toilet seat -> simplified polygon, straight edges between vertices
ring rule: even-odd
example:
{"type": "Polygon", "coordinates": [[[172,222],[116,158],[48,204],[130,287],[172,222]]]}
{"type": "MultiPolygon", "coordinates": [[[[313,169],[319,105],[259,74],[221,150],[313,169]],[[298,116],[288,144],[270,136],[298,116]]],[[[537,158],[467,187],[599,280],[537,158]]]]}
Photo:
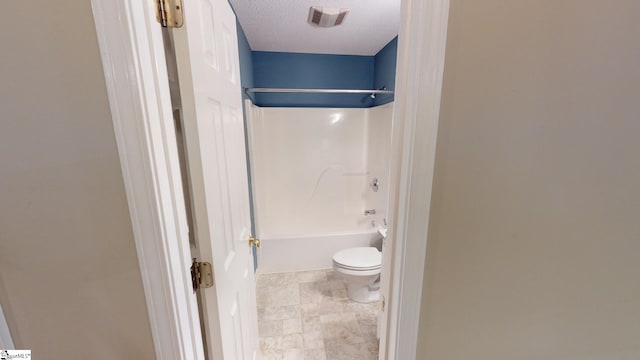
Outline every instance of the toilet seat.
{"type": "Polygon", "coordinates": [[[382,257],[380,252],[374,247],[356,247],[342,250],[336,253],[333,257],[333,262],[335,266],[344,269],[354,271],[366,271],[377,270],[382,267],[382,257]]]}
{"type": "Polygon", "coordinates": [[[381,266],[372,267],[368,268],[365,268],[351,267],[339,264],[334,262],[335,267],[342,269],[356,271],[364,271],[377,270],[381,269],[381,266]]]}

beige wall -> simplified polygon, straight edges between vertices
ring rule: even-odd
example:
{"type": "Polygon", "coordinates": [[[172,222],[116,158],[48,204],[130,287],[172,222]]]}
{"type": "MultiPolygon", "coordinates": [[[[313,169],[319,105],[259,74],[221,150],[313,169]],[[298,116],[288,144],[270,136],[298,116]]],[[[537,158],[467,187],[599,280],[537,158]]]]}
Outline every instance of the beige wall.
{"type": "Polygon", "coordinates": [[[640,41],[639,0],[452,0],[441,118],[438,138],[436,173],[421,322],[419,359],[435,360],[562,359],[640,359],[640,41]]]}
{"type": "Polygon", "coordinates": [[[95,31],[89,1],[70,0],[50,1],[28,1],[3,2],[3,18],[0,24],[0,297],[17,348],[32,348],[35,358],[101,359],[148,359],[154,357],[149,323],[108,104],[95,31]]]}

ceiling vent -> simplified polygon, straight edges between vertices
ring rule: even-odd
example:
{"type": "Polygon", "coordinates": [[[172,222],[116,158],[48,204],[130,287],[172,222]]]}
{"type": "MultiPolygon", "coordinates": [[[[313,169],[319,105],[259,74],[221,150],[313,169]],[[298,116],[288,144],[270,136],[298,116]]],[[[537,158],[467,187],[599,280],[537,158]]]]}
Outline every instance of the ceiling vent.
{"type": "Polygon", "coordinates": [[[313,25],[321,27],[332,27],[337,26],[342,24],[349,10],[348,8],[340,8],[318,7],[310,7],[308,22],[313,25]]]}

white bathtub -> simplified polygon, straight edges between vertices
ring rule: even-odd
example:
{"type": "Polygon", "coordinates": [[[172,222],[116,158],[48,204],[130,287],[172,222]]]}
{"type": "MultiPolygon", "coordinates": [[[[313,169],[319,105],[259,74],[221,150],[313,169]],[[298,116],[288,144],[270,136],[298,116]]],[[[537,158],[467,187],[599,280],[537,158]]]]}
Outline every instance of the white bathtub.
{"type": "Polygon", "coordinates": [[[382,236],[373,228],[369,230],[361,230],[336,234],[291,236],[276,237],[264,236],[260,238],[261,244],[258,257],[258,272],[263,273],[272,273],[326,269],[332,268],[332,256],[338,251],[349,247],[368,246],[375,246],[380,248],[382,236]]]}

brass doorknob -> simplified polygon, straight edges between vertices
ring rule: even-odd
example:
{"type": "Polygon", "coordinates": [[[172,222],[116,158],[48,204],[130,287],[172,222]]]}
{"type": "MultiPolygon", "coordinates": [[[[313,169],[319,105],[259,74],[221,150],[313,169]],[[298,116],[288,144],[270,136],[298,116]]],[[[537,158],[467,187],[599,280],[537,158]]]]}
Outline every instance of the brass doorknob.
{"type": "Polygon", "coordinates": [[[256,248],[260,248],[260,240],[255,238],[252,236],[250,236],[249,240],[249,244],[250,246],[255,245],[256,248]]]}

